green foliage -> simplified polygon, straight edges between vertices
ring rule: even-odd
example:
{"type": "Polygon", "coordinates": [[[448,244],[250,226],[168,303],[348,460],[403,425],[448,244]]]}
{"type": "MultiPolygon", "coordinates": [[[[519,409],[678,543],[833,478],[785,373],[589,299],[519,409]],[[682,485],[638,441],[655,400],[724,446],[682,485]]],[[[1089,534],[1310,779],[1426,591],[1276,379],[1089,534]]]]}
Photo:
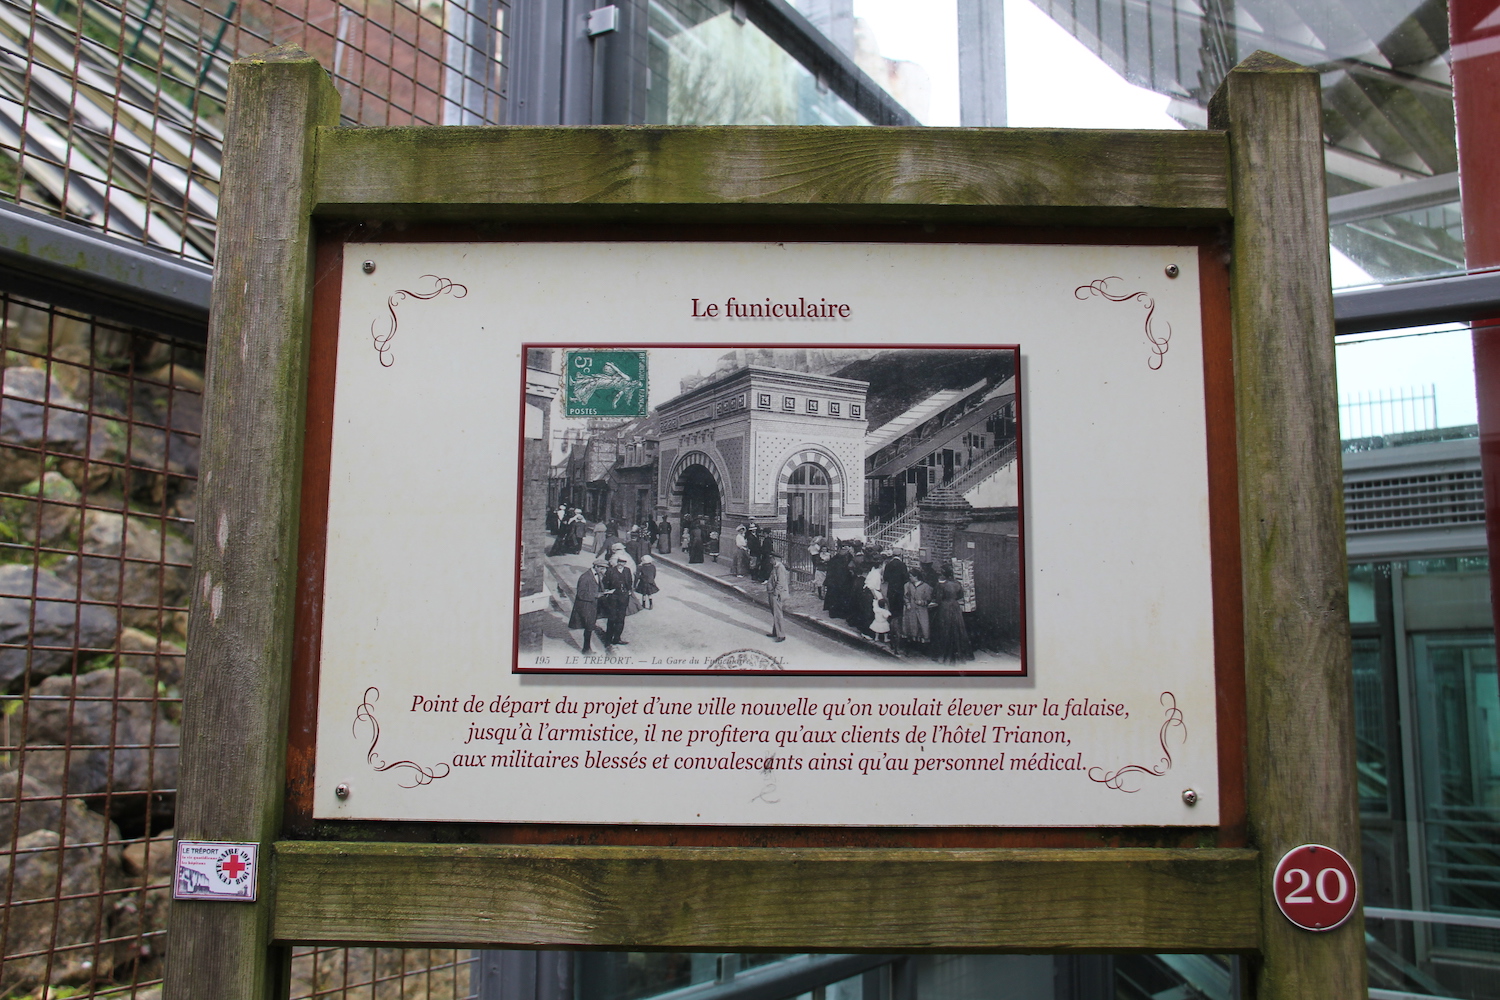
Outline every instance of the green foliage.
{"type": "Polygon", "coordinates": [[[18,163],[9,150],[2,150],[0,154],[0,194],[8,198],[15,198],[21,183],[21,174],[18,163]]]}
{"type": "Polygon", "coordinates": [[[81,498],[81,494],[77,487],[64,476],[49,472],[43,479],[27,482],[16,491],[27,496],[36,497],[40,496],[45,499],[69,502],[78,502],[81,498]]]}
{"type": "Polygon", "coordinates": [[[112,446],[122,454],[125,452],[128,443],[129,433],[125,424],[119,421],[106,419],[102,421],[104,431],[112,446]]]}
{"type": "MultiPolygon", "coordinates": [[[[0,563],[39,564],[42,569],[52,569],[68,557],[62,552],[36,552],[31,543],[36,536],[39,508],[37,502],[16,497],[0,498],[0,563]]],[[[76,503],[82,496],[76,485],[55,470],[56,460],[49,456],[44,477],[24,484],[14,491],[25,496],[71,503],[76,503]]],[[[46,548],[61,549],[73,548],[76,541],[76,519],[65,532],[46,543],[46,548]]]]}
{"type": "Polygon", "coordinates": [[[26,528],[34,526],[35,504],[11,498],[0,499],[0,544],[0,563],[31,562],[31,550],[25,543],[26,528]]]}

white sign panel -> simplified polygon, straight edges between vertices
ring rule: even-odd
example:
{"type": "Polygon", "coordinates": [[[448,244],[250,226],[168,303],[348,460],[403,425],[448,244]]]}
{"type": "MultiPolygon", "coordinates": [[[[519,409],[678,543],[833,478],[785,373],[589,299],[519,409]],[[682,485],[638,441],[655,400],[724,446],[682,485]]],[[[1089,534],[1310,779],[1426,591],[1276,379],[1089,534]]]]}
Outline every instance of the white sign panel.
{"type": "Polygon", "coordinates": [[[1196,247],[581,242],[348,245],[337,335],[320,656],[314,815],[320,818],[528,823],[851,826],[1215,826],[1219,810],[1204,354],[1196,247]]]}

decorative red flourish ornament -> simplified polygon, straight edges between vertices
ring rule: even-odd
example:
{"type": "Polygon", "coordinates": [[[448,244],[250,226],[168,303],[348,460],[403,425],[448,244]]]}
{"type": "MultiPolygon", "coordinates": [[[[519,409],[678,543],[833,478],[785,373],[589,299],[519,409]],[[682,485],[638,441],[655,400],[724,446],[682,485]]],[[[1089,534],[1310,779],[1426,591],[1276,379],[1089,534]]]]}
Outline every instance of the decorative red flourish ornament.
{"type": "Polygon", "coordinates": [[[367,724],[370,729],[370,742],[367,754],[367,761],[377,773],[394,770],[404,773],[411,781],[410,785],[402,781],[399,787],[412,788],[429,784],[448,775],[451,769],[447,763],[441,763],[433,767],[425,766],[409,760],[387,762],[376,752],[380,736],[380,725],[374,713],[374,703],[379,700],[380,693],[377,687],[371,686],[364,693],[362,702],[357,708],[353,730],[356,737],[361,723],[367,724]]]}
{"type": "Polygon", "coordinates": [[[388,329],[379,331],[380,320],[373,321],[371,325],[372,341],[382,366],[389,367],[394,364],[394,357],[389,346],[396,333],[398,325],[397,307],[408,298],[420,300],[429,300],[450,291],[456,299],[466,297],[468,290],[466,286],[443,277],[428,274],[421,276],[436,283],[434,290],[424,293],[402,289],[389,296],[387,306],[389,317],[388,329]]]}
{"type": "Polygon", "coordinates": [[[1109,282],[1123,280],[1117,276],[1108,276],[1077,287],[1074,296],[1080,300],[1096,295],[1113,302],[1138,301],[1146,311],[1144,324],[1145,334],[1151,345],[1152,355],[1148,360],[1148,367],[1153,370],[1160,369],[1169,347],[1172,331],[1170,324],[1163,324],[1166,328],[1164,333],[1155,329],[1153,323],[1156,304],[1153,297],[1142,291],[1121,294],[1110,291],[1107,286],[1109,282]]]}
{"type": "Polygon", "coordinates": [[[1091,767],[1087,773],[1090,780],[1102,784],[1111,789],[1133,794],[1140,789],[1126,786],[1137,775],[1162,777],[1172,768],[1173,759],[1170,747],[1169,734],[1180,731],[1178,742],[1186,742],[1186,727],[1182,711],[1178,708],[1174,694],[1169,691],[1162,693],[1159,700],[1165,709],[1165,718],[1159,730],[1160,759],[1153,765],[1128,764],[1112,771],[1099,767],[1091,767]]]}

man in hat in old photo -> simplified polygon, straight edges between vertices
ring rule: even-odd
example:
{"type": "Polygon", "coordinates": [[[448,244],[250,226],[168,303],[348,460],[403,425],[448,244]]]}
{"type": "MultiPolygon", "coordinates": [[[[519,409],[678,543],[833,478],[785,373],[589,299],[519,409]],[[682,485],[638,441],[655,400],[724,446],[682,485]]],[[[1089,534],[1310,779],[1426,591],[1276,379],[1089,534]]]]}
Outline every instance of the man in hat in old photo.
{"type": "Polygon", "coordinates": [[[599,615],[599,604],[607,563],[603,557],[596,557],[590,568],[584,570],[578,579],[568,628],[583,630],[582,653],[592,653],[591,641],[599,615]]]}
{"type": "Polygon", "coordinates": [[[783,558],[768,545],[765,557],[768,564],[768,570],[765,585],[772,616],[772,632],[767,635],[779,643],[785,640],[784,617],[784,602],[790,595],[790,575],[783,558]]]}
{"type": "Polygon", "coordinates": [[[634,580],[634,572],[627,553],[622,549],[608,558],[601,582],[601,611],[607,621],[604,639],[607,648],[617,645],[627,645],[623,632],[634,580]]]}
{"type": "Polygon", "coordinates": [[[749,564],[749,544],[746,525],[740,524],[736,529],[732,559],[732,575],[740,578],[748,572],[749,564]]]}

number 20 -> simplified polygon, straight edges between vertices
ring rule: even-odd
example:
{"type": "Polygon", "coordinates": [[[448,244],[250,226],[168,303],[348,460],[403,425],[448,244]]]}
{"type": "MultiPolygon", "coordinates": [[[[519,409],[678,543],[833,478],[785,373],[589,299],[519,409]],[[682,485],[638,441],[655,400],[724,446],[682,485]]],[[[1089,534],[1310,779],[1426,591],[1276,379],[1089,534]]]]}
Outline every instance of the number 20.
{"type": "MultiPolygon", "coordinates": [[[[1334,868],[1325,868],[1318,873],[1315,888],[1318,896],[1325,904],[1337,904],[1345,899],[1349,889],[1348,879],[1341,870],[1334,868]],[[1338,890],[1336,895],[1330,895],[1327,889],[1327,878],[1330,874],[1337,880],[1338,890]]],[[[1290,885],[1294,880],[1294,876],[1301,876],[1301,881],[1293,891],[1285,897],[1285,903],[1314,903],[1314,899],[1305,892],[1314,881],[1305,869],[1290,869],[1283,874],[1283,881],[1290,885]]]]}

